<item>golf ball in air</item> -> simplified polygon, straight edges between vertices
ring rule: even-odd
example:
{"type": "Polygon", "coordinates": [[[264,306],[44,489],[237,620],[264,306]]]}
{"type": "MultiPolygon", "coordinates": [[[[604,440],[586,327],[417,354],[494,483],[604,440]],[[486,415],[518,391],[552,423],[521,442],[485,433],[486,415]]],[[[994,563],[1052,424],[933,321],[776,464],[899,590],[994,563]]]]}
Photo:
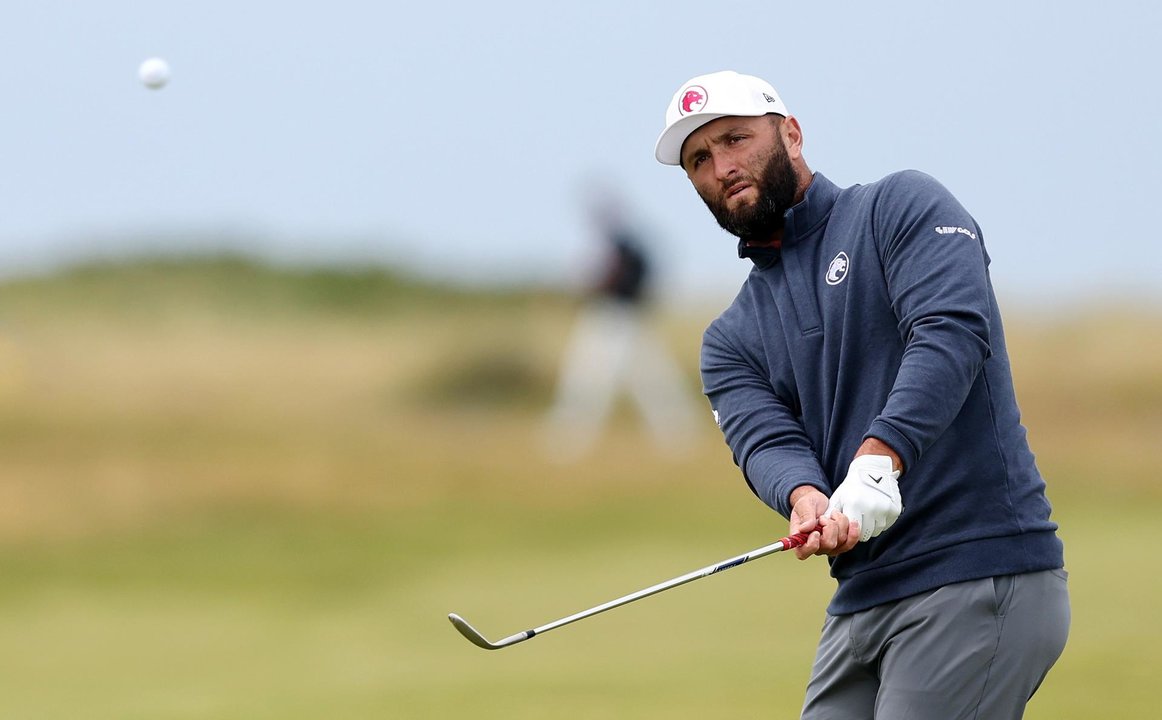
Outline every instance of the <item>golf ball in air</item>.
{"type": "Polygon", "coordinates": [[[169,79],[170,71],[168,63],[163,59],[154,57],[146,60],[139,66],[138,73],[140,79],[143,84],[152,89],[159,89],[165,85],[169,79]]]}

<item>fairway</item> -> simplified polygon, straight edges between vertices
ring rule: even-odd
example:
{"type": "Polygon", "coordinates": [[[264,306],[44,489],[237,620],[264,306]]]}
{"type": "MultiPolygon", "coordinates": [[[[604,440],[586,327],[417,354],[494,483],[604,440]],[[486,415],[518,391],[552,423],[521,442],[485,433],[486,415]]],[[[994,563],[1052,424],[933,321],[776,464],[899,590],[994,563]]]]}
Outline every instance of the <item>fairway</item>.
{"type": "MultiPolygon", "coordinates": [[[[461,613],[490,639],[506,636],[765,544],[785,534],[787,524],[751,496],[707,412],[704,432],[679,455],[658,453],[633,414],[623,409],[593,457],[572,465],[552,464],[537,440],[573,307],[567,299],[540,292],[487,294],[441,289],[378,273],[291,272],[228,261],[118,265],[0,285],[0,674],[0,718],[64,719],[311,718],[796,718],[831,583],[824,564],[779,553],[494,653],[472,646],[447,623],[448,612],[461,613]]],[[[1154,716],[1148,681],[1162,668],[1162,626],[1153,613],[1162,584],[1146,540],[1162,505],[1162,490],[1147,459],[1162,437],[1162,317],[1128,315],[1111,308],[1074,317],[1009,314],[1007,329],[1019,400],[1064,538],[1074,614],[1069,646],[1025,716],[1040,719],[1154,716]]],[[[665,335],[684,364],[693,392],[700,331],[716,309],[664,316],[665,335]]]]}

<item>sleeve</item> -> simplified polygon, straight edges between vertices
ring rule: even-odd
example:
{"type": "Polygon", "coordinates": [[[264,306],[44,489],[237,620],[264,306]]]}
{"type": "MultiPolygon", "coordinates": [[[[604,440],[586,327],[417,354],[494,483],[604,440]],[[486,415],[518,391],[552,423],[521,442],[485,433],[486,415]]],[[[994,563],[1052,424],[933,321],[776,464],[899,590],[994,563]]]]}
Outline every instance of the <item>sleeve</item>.
{"type": "Polygon", "coordinates": [[[704,333],[701,362],[704,389],[726,441],[749,486],[761,500],[785,517],[790,515],[789,493],[800,485],[812,485],[828,495],[831,491],[806,432],[789,405],[776,394],[768,379],[752,364],[747,362],[713,325],[704,333]]]}
{"type": "Polygon", "coordinates": [[[873,224],[889,297],[905,345],[900,368],[881,413],[871,424],[865,436],[879,438],[898,452],[907,472],[958,415],[990,351],[991,290],[987,273],[988,258],[976,222],[945,188],[929,176],[915,171],[893,175],[875,205],[873,224]]]}

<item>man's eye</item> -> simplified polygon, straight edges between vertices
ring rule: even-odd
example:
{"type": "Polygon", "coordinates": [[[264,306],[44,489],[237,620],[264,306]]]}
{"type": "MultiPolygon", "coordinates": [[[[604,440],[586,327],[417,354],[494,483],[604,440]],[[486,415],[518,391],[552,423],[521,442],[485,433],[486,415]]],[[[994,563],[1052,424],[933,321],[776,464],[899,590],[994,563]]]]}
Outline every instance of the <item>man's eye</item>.
{"type": "Polygon", "coordinates": [[[706,157],[705,155],[698,155],[693,158],[692,163],[692,168],[697,168],[705,161],[706,157]]]}
{"type": "Polygon", "coordinates": [[[728,138],[728,144],[736,144],[741,141],[745,139],[745,136],[739,135],[733,135],[728,138]]]}

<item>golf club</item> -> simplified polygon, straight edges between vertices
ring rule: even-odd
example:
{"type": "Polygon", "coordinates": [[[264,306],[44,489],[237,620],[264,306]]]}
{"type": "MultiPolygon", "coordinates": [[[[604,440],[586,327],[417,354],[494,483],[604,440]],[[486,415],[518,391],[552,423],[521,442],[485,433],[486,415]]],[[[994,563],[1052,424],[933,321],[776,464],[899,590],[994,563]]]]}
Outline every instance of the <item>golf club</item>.
{"type": "Polygon", "coordinates": [[[479,647],[490,650],[505,648],[527,640],[551,630],[690,582],[740,565],[754,559],[803,545],[811,533],[798,533],[743,554],[660,583],[591,608],[529,630],[522,631],[494,642],[488,640],[462,617],[454,613],[449,614],[449,619],[456,629],[471,642],[479,647]]]}

